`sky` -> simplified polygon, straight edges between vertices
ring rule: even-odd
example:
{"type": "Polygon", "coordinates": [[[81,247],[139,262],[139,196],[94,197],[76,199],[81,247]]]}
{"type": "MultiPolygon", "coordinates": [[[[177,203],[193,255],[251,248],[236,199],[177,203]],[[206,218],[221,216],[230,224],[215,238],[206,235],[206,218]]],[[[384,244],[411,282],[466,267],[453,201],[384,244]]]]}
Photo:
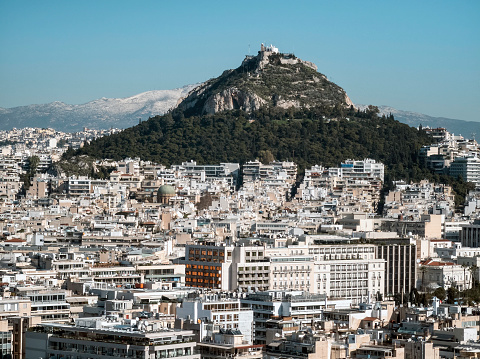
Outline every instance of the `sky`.
{"type": "Polygon", "coordinates": [[[246,54],[256,54],[262,43],[275,45],[282,52],[292,52],[301,59],[314,62],[320,72],[345,89],[354,103],[384,105],[434,116],[480,122],[480,0],[423,1],[267,1],[125,1],[119,0],[45,1],[0,0],[0,106],[5,108],[58,101],[78,105],[101,97],[114,98],[128,97],[145,91],[177,88],[219,76],[224,70],[238,67],[246,54]]]}

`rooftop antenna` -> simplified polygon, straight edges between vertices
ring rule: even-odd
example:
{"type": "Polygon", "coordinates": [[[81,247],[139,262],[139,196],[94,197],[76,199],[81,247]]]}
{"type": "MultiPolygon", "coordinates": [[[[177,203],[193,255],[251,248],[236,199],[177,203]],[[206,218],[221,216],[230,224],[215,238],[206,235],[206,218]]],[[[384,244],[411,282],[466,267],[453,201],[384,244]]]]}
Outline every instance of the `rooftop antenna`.
{"type": "Polygon", "coordinates": [[[248,46],[248,54],[250,57],[250,43],[248,46]]]}

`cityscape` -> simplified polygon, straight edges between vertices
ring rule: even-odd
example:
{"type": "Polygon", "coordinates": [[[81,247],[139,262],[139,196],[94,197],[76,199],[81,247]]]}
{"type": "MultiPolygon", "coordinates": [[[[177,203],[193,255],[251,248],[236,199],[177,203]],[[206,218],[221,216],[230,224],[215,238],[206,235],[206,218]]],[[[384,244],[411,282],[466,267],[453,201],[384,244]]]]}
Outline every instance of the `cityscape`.
{"type": "Polygon", "coordinates": [[[480,109],[480,1],[395,2],[323,1],[165,2],[161,1],[0,1],[0,280],[0,359],[480,359],[480,109]]]}
{"type": "Polygon", "coordinates": [[[469,357],[478,351],[479,299],[480,247],[480,168],[478,143],[449,133],[444,129],[427,129],[438,141],[420,150],[422,161],[433,170],[461,173],[478,188],[469,191],[459,212],[451,187],[426,180],[414,184],[396,180],[390,192],[382,193],[385,165],[372,159],[347,160],[330,169],[319,165],[306,169],[302,182],[297,183],[297,164],[286,161],[201,164],[191,161],[169,166],[133,158],[97,161],[112,170],[104,179],[48,171],[69,148],[80,148],[96,138],[117,132],[87,130],[71,134],[48,129],[27,128],[2,132],[1,179],[1,295],[2,355],[17,358],[74,358],[121,357],[144,358],[182,357],[320,358],[373,357],[414,358],[469,357]],[[381,216],[377,208],[383,202],[381,216]]]}

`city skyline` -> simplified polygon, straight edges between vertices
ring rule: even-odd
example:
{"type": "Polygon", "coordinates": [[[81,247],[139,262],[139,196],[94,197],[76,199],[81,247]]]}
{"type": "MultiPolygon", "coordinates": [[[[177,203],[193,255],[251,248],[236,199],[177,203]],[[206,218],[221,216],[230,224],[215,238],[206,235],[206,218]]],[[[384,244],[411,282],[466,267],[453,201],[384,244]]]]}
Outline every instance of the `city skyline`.
{"type": "Polygon", "coordinates": [[[335,4],[324,2],[303,2],[294,6],[285,2],[243,3],[240,8],[230,4],[183,2],[179,4],[168,4],[145,1],[140,5],[124,2],[63,2],[51,1],[44,3],[26,1],[0,4],[0,45],[4,51],[0,63],[0,107],[10,107],[59,101],[78,105],[101,97],[121,98],[156,89],[171,89],[208,80],[221,74],[224,70],[238,67],[246,53],[256,54],[261,43],[274,44],[283,52],[294,52],[299,58],[316,63],[320,72],[345,89],[354,103],[387,105],[400,109],[470,121],[478,121],[478,100],[480,96],[480,26],[475,18],[480,9],[479,3],[467,1],[453,3],[442,1],[434,4],[406,2],[391,5],[380,2],[359,3],[350,1],[335,4]]]}

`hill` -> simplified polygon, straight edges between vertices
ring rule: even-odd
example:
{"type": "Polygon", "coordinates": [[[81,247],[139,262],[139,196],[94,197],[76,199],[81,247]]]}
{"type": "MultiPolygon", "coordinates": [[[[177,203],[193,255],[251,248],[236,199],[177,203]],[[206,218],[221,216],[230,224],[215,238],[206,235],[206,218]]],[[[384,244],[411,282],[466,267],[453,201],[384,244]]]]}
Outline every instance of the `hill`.
{"type": "Polygon", "coordinates": [[[370,157],[383,162],[387,165],[387,179],[412,178],[422,178],[424,171],[419,167],[417,155],[420,147],[432,141],[425,133],[398,122],[391,117],[378,117],[374,107],[364,113],[353,109],[343,109],[335,107],[329,109],[322,108],[298,109],[265,108],[249,113],[242,110],[225,111],[210,115],[184,117],[183,111],[177,110],[162,116],[158,116],[126,130],[118,134],[98,139],[89,145],[70,155],[88,155],[93,157],[119,159],[127,157],[138,157],[167,165],[192,160],[202,163],[237,162],[243,163],[256,158],[261,158],[270,152],[277,160],[294,160],[301,169],[316,164],[335,166],[345,159],[370,157]]]}
{"type": "Polygon", "coordinates": [[[418,178],[423,170],[419,167],[417,157],[418,149],[432,140],[423,132],[400,123],[390,116],[378,116],[379,109],[371,105],[363,111],[355,109],[344,90],[317,71],[315,65],[289,54],[281,54],[275,47],[265,47],[263,45],[257,56],[247,56],[237,69],[224,71],[219,77],[209,80],[191,90],[175,109],[162,116],[157,116],[115,135],[98,139],[75,153],[71,150],[66,156],[87,155],[95,157],[119,159],[127,157],[138,157],[167,165],[192,160],[202,163],[237,162],[243,163],[268,154],[278,160],[294,160],[301,169],[316,164],[334,166],[349,158],[363,158],[370,157],[383,162],[387,165],[389,178],[418,178]]]}
{"type": "Polygon", "coordinates": [[[121,159],[127,157],[138,157],[167,165],[192,160],[202,164],[226,162],[245,162],[257,158],[264,160],[271,158],[294,161],[298,164],[300,173],[307,167],[317,164],[335,166],[347,159],[373,158],[386,164],[385,183],[387,190],[393,180],[419,181],[425,178],[453,184],[462,202],[466,184],[461,183],[457,186],[452,179],[433,174],[419,164],[418,151],[423,145],[431,144],[432,140],[425,132],[396,121],[392,115],[382,115],[376,106],[366,106],[363,111],[354,107],[343,89],[327,80],[325,76],[317,72],[315,65],[289,55],[263,48],[256,57],[247,57],[238,69],[225,71],[221,76],[207,81],[189,92],[176,108],[162,116],[157,116],[114,135],[98,139],[76,152],[70,151],[65,155],[65,159],[83,155],[99,158],[121,159]]]}
{"type": "Polygon", "coordinates": [[[330,107],[335,106],[348,107],[353,105],[343,89],[327,79],[325,75],[317,72],[317,67],[313,63],[299,59],[294,54],[281,54],[274,46],[266,47],[263,44],[257,56],[247,56],[239,67],[233,70],[227,70],[219,77],[209,80],[192,90],[178,105],[178,109],[184,111],[186,116],[193,115],[213,114],[221,111],[239,109],[248,112],[254,111],[263,107],[294,108],[330,107]]]}

